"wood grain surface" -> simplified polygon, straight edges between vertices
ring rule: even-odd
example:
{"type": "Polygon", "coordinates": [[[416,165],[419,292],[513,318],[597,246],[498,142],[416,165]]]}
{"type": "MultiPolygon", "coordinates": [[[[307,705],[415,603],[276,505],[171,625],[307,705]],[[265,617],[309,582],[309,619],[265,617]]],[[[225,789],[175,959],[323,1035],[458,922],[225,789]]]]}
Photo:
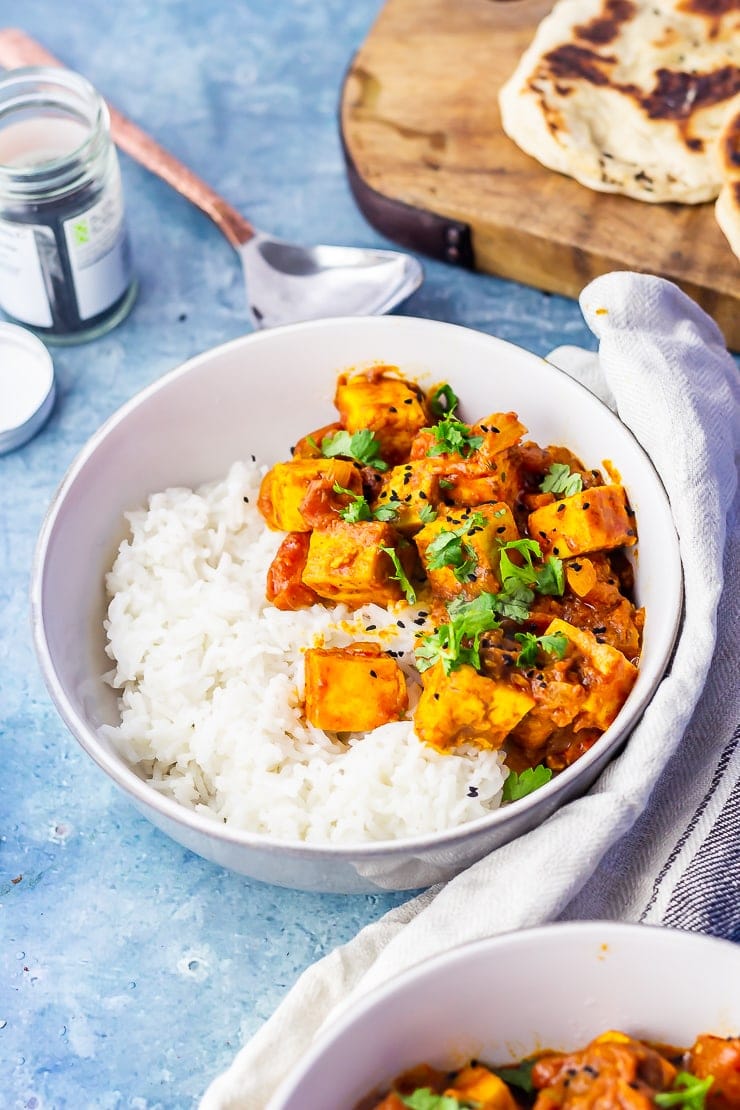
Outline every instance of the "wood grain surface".
{"type": "Polygon", "coordinates": [[[397,240],[398,219],[390,219],[362,201],[367,188],[384,199],[470,225],[476,269],[574,297],[590,279],[607,271],[628,269],[658,274],[676,282],[717,320],[731,349],[740,350],[740,265],[714,220],[713,205],[650,204],[615,195],[595,192],[543,166],[522,152],[503,132],[496,97],[553,0],[389,0],[351,64],[340,101],[342,134],[360,205],[376,227],[397,240]]]}

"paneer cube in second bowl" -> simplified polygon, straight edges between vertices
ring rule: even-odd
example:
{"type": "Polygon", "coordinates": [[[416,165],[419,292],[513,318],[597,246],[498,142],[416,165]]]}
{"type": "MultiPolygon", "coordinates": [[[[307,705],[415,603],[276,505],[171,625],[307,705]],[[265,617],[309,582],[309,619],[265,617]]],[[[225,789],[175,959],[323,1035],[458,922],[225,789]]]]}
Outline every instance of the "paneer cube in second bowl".
{"type": "Polygon", "coordinates": [[[397,663],[375,643],[357,642],[345,648],[319,649],[308,649],[305,654],[305,711],[308,722],[318,728],[340,732],[368,731],[388,722],[401,719],[408,708],[408,695],[404,675],[397,663]]]}

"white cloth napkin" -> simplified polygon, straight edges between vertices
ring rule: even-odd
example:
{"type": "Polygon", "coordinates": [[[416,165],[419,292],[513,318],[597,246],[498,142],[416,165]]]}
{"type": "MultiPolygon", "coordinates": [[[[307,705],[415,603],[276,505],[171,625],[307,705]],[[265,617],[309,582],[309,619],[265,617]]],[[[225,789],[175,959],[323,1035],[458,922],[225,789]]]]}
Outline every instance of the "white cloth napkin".
{"type": "Polygon", "coordinates": [[[739,600],[736,456],[740,443],[738,372],[716,325],[679,289],[662,278],[615,272],[590,283],[579,298],[584,317],[599,341],[599,358],[577,348],[560,348],[549,357],[611,404],[651,457],[667,490],[679,538],[685,582],[684,620],[671,667],[621,755],[611,763],[587,795],[566,805],[537,829],[494,852],[446,884],[430,889],[361,931],[356,938],[307,969],[267,1023],[240,1052],[229,1069],[209,1086],[200,1110],[265,1110],[274,1089],[324,1026],[355,998],[413,965],[456,945],[565,916],[654,921],[740,938],[740,710],[737,679],[739,600]],[[732,542],[727,544],[726,584],[717,621],[728,515],[732,542]]]}

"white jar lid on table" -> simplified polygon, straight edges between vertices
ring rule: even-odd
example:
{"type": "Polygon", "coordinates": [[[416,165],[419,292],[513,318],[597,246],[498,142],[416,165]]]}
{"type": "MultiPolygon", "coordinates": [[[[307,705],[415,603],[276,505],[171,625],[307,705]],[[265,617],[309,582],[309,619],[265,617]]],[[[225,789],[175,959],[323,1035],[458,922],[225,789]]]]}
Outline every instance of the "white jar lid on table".
{"type": "Polygon", "coordinates": [[[0,323],[0,454],[6,453],[20,446],[31,438],[40,430],[52,411],[56,393],[54,369],[52,359],[45,345],[29,331],[14,324],[0,323]]]}

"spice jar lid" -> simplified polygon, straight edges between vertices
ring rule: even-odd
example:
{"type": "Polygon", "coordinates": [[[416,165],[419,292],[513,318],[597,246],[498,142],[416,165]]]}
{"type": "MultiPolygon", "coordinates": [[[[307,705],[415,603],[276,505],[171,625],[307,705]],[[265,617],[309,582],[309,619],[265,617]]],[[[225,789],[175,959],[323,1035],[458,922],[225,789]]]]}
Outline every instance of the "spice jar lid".
{"type": "Polygon", "coordinates": [[[55,378],[52,358],[43,343],[29,331],[17,325],[0,323],[0,455],[21,446],[39,431],[51,413],[55,398],[55,378]]]}

